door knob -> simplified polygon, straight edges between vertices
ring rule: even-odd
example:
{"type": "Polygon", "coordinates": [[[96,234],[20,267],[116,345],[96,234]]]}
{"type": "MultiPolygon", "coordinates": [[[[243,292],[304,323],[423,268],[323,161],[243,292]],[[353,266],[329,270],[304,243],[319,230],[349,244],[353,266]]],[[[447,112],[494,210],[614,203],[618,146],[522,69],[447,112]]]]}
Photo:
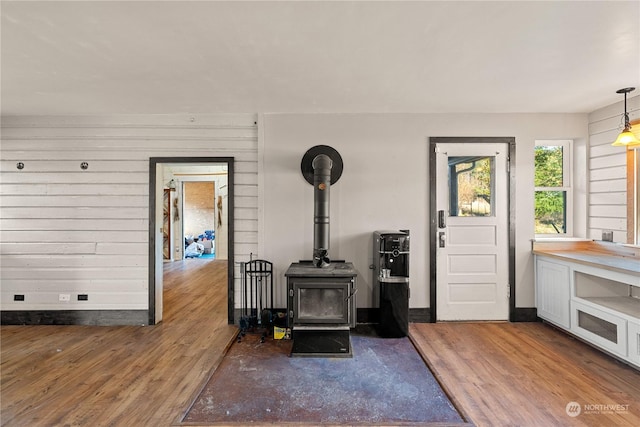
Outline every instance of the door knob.
{"type": "Polygon", "coordinates": [[[446,237],[444,232],[440,232],[438,233],[439,247],[443,248],[444,246],[445,248],[445,241],[446,237]]]}

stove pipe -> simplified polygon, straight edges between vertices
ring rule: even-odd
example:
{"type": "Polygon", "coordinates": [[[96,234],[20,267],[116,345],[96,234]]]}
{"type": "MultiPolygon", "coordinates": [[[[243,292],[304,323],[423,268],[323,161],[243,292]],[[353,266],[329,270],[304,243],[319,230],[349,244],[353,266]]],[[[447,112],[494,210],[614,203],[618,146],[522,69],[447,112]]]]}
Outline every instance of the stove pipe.
{"type": "Polygon", "coordinates": [[[325,154],[319,154],[312,160],[314,193],[314,241],[313,262],[316,267],[326,267],[331,263],[328,255],[330,232],[329,228],[330,224],[329,217],[329,197],[331,181],[331,171],[333,163],[330,157],[325,154]]]}

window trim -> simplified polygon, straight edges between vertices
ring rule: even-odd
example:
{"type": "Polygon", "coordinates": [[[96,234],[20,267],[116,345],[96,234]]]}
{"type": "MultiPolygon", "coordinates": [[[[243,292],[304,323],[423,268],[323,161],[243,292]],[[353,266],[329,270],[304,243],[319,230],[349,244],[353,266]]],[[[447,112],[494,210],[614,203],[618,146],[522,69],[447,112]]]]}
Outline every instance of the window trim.
{"type": "MultiPolygon", "coordinates": [[[[629,244],[640,245],[640,148],[627,150],[627,242],[629,244]]],[[[632,130],[637,137],[640,138],[640,119],[631,122],[632,130]]]]}
{"type": "MultiPolygon", "coordinates": [[[[534,194],[538,191],[562,191],[566,193],[565,206],[565,233],[535,233],[535,238],[544,237],[573,237],[573,228],[574,220],[573,215],[574,205],[572,181],[573,183],[573,140],[562,139],[560,140],[535,140],[534,151],[535,158],[535,148],[541,146],[559,146],[563,147],[563,185],[560,187],[534,187],[534,194]]],[[[534,213],[534,228],[535,226],[535,211],[534,213]]],[[[535,173],[535,161],[534,163],[534,175],[535,173]]]]}

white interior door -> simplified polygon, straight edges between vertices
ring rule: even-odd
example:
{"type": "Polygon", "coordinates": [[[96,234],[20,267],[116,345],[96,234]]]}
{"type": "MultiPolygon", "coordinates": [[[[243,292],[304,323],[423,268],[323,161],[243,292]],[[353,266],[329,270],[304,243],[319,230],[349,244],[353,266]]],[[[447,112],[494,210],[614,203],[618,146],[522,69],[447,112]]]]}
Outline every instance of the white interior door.
{"type": "Polygon", "coordinates": [[[508,190],[508,176],[507,163],[509,148],[507,143],[441,143],[436,145],[436,201],[438,216],[436,251],[436,321],[488,320],[508,320],[509,313],[508,190]]]}

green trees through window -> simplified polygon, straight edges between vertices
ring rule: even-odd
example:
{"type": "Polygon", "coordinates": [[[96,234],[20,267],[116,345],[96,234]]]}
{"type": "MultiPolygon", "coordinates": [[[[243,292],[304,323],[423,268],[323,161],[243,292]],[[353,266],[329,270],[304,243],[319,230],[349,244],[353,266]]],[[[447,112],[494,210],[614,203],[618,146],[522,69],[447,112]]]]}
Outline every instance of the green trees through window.
{"type": "Polygon", "coordinates": [[[492,198],[494,161],[492,157],[449,157],[449,168],[450,216],[493,216],[492,209],[493,202],[492,198]]]}
{"type": "Polygon", "coordinates": [[[534,160],[535,174],[534,178],[535,192],[535,234],[567,234],[566,224],[567,210],[567,183],[565,177],[565,171],[567,163],[565,156],[565,145],[540,145],[536,144],[534,160]]]}

